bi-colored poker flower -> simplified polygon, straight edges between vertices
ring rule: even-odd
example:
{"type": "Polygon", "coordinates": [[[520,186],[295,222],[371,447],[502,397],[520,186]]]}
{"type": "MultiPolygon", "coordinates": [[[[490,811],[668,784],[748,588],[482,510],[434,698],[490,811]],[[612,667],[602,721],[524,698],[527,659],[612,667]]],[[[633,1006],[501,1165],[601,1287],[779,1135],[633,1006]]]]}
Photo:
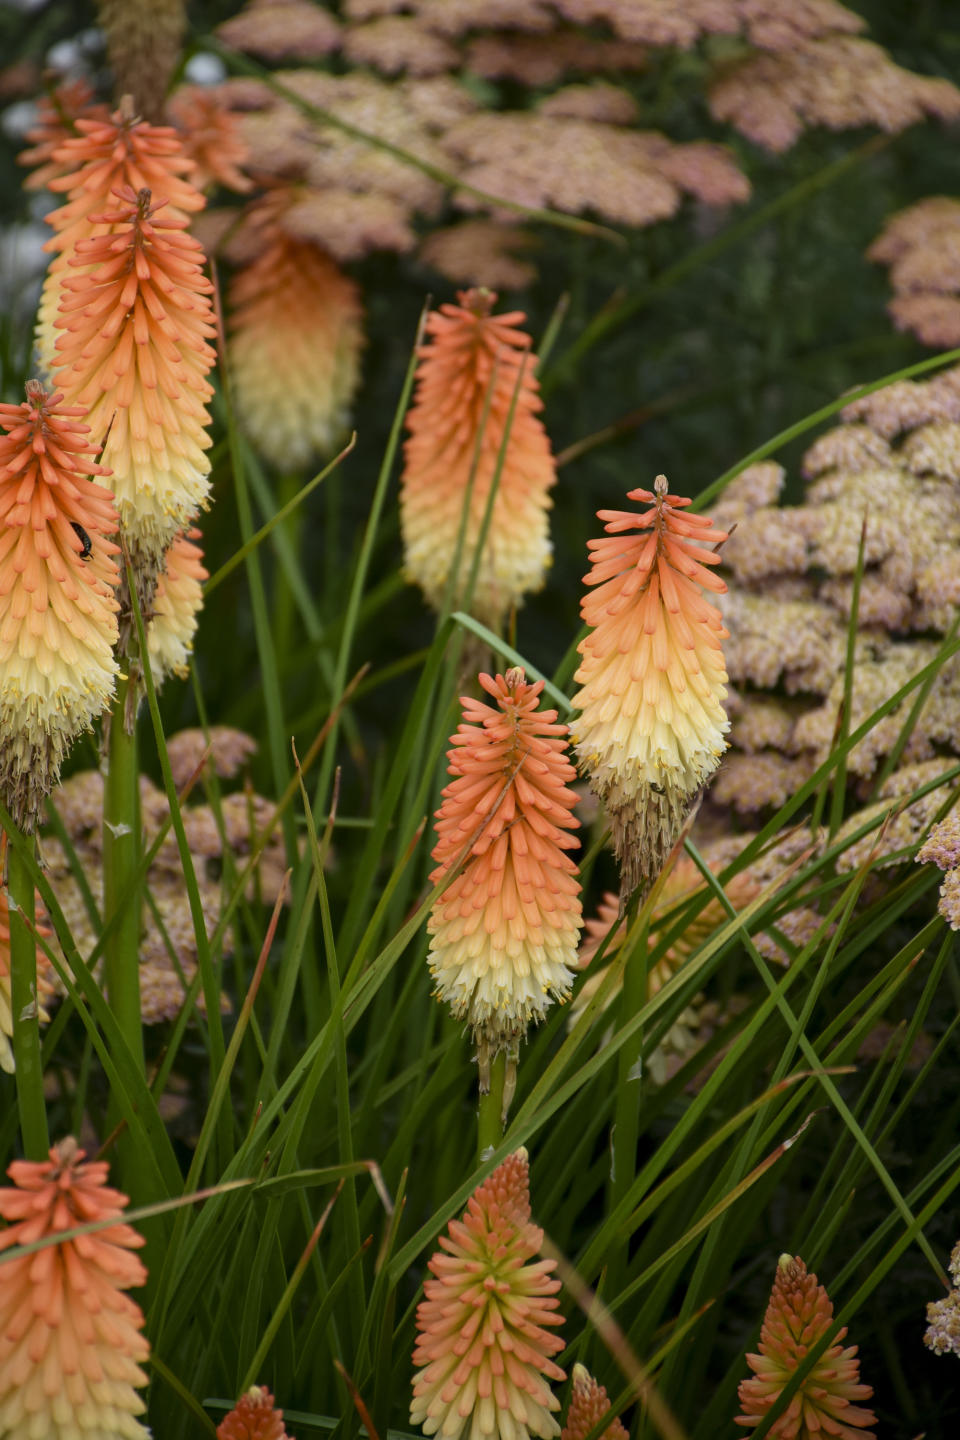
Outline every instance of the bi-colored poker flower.
{"type": "Polygon", "coordinates": [[[701,787],[719,763],[729,724],[722,705],[727,677],[720,641],[727,636],[719,610],[704,592],[722,593],[727,587],[710,569],[720,558],[711,547],[727,538],[707,517],[683,513],[691,501],[669,496],[666,478],[658,476],[652,493],[638,488],[627,497],[650,507],[644,512],[599,511],[609,537],[587,542],[593,561],[580,611],[591,632],[579,646],[582,660],[575,677],[582,685],[572,702],[580,714],[572,729],[576,750],[610,816],[625,896],[657,876],[701,787]]]}
{"type": "Polygon", "coordinates": [[[112,208],[93,218],[108,228],[103,235],[76,241],[74,265],[80,271],[63,280],[55,371],[68,401],[88,407],[88,422],[96,435],[108,435],[102,456],[113,470],[111,482],[144,607],[149,608],[165,552],[208,499],[210,469],[207,402],[213,392],[207,376],[216,356],[209,340],[215,333],[211,300],[212,285],[203,273],[204,255],[199,243],[185,233],[186,220],[170,214],[164,202],[154,205],[149,189],[118,188],[112,208]]]}
{"type": "Polygon", "coordinates": [[[76,134],[42,157],[56,171],[46,182],[51,191],[67,194],[67,202],[51,211],[47,219],[55,233],[45,248],[54,253],[41,296],[36,342],[42,364],[49,369],[54,363],[57,320],[62,280],[68,275],[78,241],[105,233],[110,225],[95,218],[115,206],[114,190],[125,187],[135,191],[150,189],[155,204],[168,201],[167,219],[187,219],[206,204],[201,192],[186,178],[193,169],[173,128],[153,125],[136,118],[132,105],[126,102],[107,119],[91,115],[74,120],[76,134]]]}
{"type": "Polygon", "coordinates": [[[75,1440],[81,1436],[107,1440],[149,1440],[149,1432],[135,1417],[146,1409],[137,1391],[148,1380],[140,1366],[150,1354],[141,1310],[124,1291],[143,1284],[147,1273],[133,1251],[145,1242],[129,1225],[121,1223],[11,1259],[2,1253],[90,1222],[120,1218],[128,1197],[106,1186],[107,1163],[88,1162],[74,1140],[68,1138],[50,1150],[48,1162],[16,1161],[7,1170],[14,1187],[0,1188],[0,1214],[8,1225],[0,1233],[0,1434],[7,1440],[75,1440]]]}
{"type": "Polygon", "coordinates": [[[216,1432],[217,1440],[289,1440],[283,1421],[283,1411],[275,1408],[273,1394],[264,1387],[254,1385],[250,1387],[220,1424],[216,1432]]]}
{"type": "MultiPolygon", "coordinates": [[[[751,1428],[760,1424],[813,1346],[825,1334],[833,1321],[833,1306],[824,1288],[799,1257],[781,1255],[760,1337],[759,1354],[748,1354],[746,1358],[753,1375],[740,1383],[738,1392],[742,1411],[735,1423],[751,1428]]],[[[840,1343],[848,1332],[841,1327],[834,1343],[824,1352],[767,1433],[777,1440],[862,1440],[876,1421],[874,1414],[855,1403],[871,1398],[873,1388],[860,1382],[856,1345],[844,1348],[840,1343]]]]}
{"type": "Polygon", "coordinates": [[[147,630],[148,649],[154,683],[158,686],[171,674],[186,676],[203,599],[203,583],[209,576],[202,562],[203,551],[199,543],[201,532],[195,527],[176,537],[167,551],[154,598],[153,615],[147,630]]]}
{"type": "Polygon", "coordinates": [[[359,357],[363,342],[359,288],[321,247],[287,232],[283,221],[296,193],[280,190],[251,210],[247,223],[248,238],[260,240],[254,257],[234,274],[229,292],[228,353],[238,416],[257,449],[280,471],[299,471],[319,457],[329,457],[345,435],[359,375],[359,357]]]}
{"type": "Polygon", "coordinates": [[[480,683],[495,705],[463,696],[463,721],[454,734],[448,754],[450,781],[437,814],[434,883],[459,865],[459,873],[435,903],[428,924],[431,943],[428,961],[440,998],[449,1002],[455,1016],[469,1020],[478,1048],[481,1088],[485,1090],[489,1061],[501,1048],[514,1052],[530,1023],[540,1021],[551,1001],[568,996],[576,963],[581,914],[577,868],[567,853],[579,843],[568,832],[579,825],[571,812],[578,798],[568,785],[576,773],[565,752],[566,725],[556,723],[556,712],[536,709],[544,682],[528,683],[520,667],[494,678],[482,673],[480,683]]]}
{"type": "Polygon", "coordinates": [[[407,572],[436,610],[442,604],[463,525],[463,540],[452,600],[463,603],[502,449],[503,461],[470,609],[485,624],[499,629],[509,609],[542,586],[551,555],[547,517],[556,466],[539,412],[543,409],[529,337],[519,327],[526,318],[522,312],[491,314],[496,294],[483,288],[459,293],[459,305],[445,304],[429,315],[425,326],[432,342],[421,347],[414,403],[410,411],[399,506],[407,572]]]}
{"type": "MultiPolygon", "coordinates": [[[[561,1440],[583,1440],[610,1410],[610,1402],[606,1388],[598,1383],[584,1366],[578,1363],[574,1365],[572,1375],[572,1392],[566,1422],[561,1432],[561,1440]]],[[[628,1440],[628,1432],[618,1417],[613,1417],[601,1433],[599,1440],[628,1440]]]]}
{"type": "Polygon", "coordinates": [[[26,385],[27,400],[19,405],[0,405],[0,465],[0,794],[22,828],[31,830],[46,795],[57,781],[61,762],[73,741],[111,703],[117,671],[113,648],[117,638],[116,545],[106,538],[118,530],[112,493],[90,477],[110,474],[97,464],[83,409],[62,404],[62,395],[49,393],[34,379],[26,385]]]}
{"type": "Polygon", "coordinates": [[[566,1378],[551,1357],[563,1349],[563,1341],[548,1328],[562,1324],[556,1295],[561,1283],[552,1277],[555,1261],[535,1259],[543,1243],[543,1231],[530,1220],[528,1153],[522,1148],[511,1155],[473,1192],[461,1221],[452,1220],[428,1266],[433,1278],[424,1282],[424,1300],[418,1307],[411,1423],[444,1440],[525,1440],[557,1436],[560,1428],[553,1414],[560,1407],[547,1382],[566,1378]]]}

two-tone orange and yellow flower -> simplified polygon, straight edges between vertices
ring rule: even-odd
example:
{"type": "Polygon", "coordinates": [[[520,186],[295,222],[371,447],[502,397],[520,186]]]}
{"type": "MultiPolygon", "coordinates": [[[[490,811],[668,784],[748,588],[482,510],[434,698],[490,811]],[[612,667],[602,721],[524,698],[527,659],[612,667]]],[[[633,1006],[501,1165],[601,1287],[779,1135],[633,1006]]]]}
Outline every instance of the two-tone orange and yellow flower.
{"type": "Polygon", "coordinates": [[[51,168],[47,184],[52,192],[66,194],[67,200],[46,217],[55,233],[45,247],[54,254],[41,294],[36,343],[42,365],[48,369],[55,364],[55,348],[62,281],[68,274],[78,241],[105,233],[110,225],[96,217],[113,208],[115,189],[150,190],[156,204],[167,201],[169,219],[186,219],[205,206],[204,196],[188,179],[193,167],[172,127],[152,125],[136,118],[131,105],[124,104],[107,119],[95,114],[77,117],[73,123],[76,132],[51,151],[44,150],[40,158],[51,168]]]}
{"type": "Polygon", "coordinates": [[[531,1221],[528,1156],[522,1149],[512,1154],[475,1190],[460,1221],[452,1220],[428,1266],[433,1278],[424,1282],[424,1300],[418,1307],[411,1422],[443,1440],[528,1440],[532,1436],[547,1440],[560,1432],[554,1413],[560,1407],[547,1382],[566,1378],[552,1357],[563,1348],[563,1341],[548,1328],[562,1324],[556,1295],[561,1283],[551,1275],[556,1261],[535,1259],[543,1244],[543,1231],[531,1221]]]}
{"type": "Polygon", "coordinates": [[[229,287],[228,354],[237,412],[256,449],[281,471],[299,471],[319,456],[328,458],[344,437],[359,376],[359,359],[362,346],[362,308],[358,287],[318,245],[290,234],[282,222],[296,192],[279,190],[254,207],[247,219],[248,236],[259,236],[257,253],[235,273],[229,287]]]}
{"type": "Polygon", "coordinates": [[[76,737],[111,703],[118,669],[113,650],[117,637],[117,546],[107,538],[117,531],[117,515],[110,491],[89,477],[110,475],[94,459],[97,447],[90,440],[83,409],[65,404],[35,379],[26,384],[27,399],[19,405],[0,405],[0,463],[0,794],[22,828],[32,829],[46,795],[57,781],[61,761],[76,737]]]}
{"type": "Polygon", "coordinates": [[[102,457],[112,470],[111,484],[145,608],[149,607],[166,550],[208,500],[210,467],[207,402],[213,393],[207,375],[214,362],[212,285],[203,273],[204,254],[198,242],[185,233],[186,219],[175,216],[164,202],[154,205],[150,190],[119,187],[112,208],[91,218],[108,228],[102,234],[75,242],[74,274],[63,279],[55,362],[57,378],[69,403],[84,405],[93,432],[107,437],[102,457]]]}
{"type": "Polygon", "coordinates": [[[549,441],[539,414],[543,407],[529,337],[519,328],[525,319],[523,312],[491,313],[497,295],[483,288],[459,293],[459,305],[445,304],[427,317],[426,330],[431,342],[421,348],[414,403],[407,417],[408,434],[400,496],[400,514],[407,576],[420,586],[432,607],[440,610],[450,584],[452,604],[461,606],[482,534],[484,520],[502,456],[502,467],[478,566],[470,609],[483,623],[499,629],[509,609],[542,586],[551,557],[547,515],[556,472],[549,441]],[[456,578],[450,578],[461,532],[463,537],[456,578]]]}
{"type": "Polygon", "coordinates": [[[200,545],[201,531],[194,527],[176,536],[164,558],[164,567],[159,577],[153,605],[153,615],[147,628],[148,651],[154,683],[159,687],[169,675],[186,676],[203,600],[203,583],[209,576],[203,564],[203,551],[200,545]]]}
{"type": "Polygon", "coordinates": [[[691,501],[670,496],[665,478],[660,475],[652,492],[637,488],[627,497],[650,507],[642,512],[600,511],[608,537],[588,542],[592,563],[580,612],[590,631],[579,647],[582,660],[575,677],[581,687],[572,702],[579,714],[572,730],[577,753],[610,817],[625,895],[650,884],[659,872],[701,787],[719,763],[729,725],[723,706],[727,676],[720,641],[727,636],[720,612],[705,592],[722,593],[727,587],[709,568],[721,560],[713,547],[727,538],[708,517],[684,513],[691,501]]]}
{"type": "MultiPolygon", "coordinates": [[[[735,1423],[752,1429],[765,1418],[812,1347],[825,1335],[833,1320],[833,1306],[825,1290],[799,1257],[780,1256],[770,1300],[761,1330],[759,1353],[745,1356],[753,1375],[741,1382],[738,1391],[742,1412],[735,1423]]],[[[767,1433],[777,1440],[865,1440],[866,1433],[877,1421],[873,1413],[854,1403],[871,1398],[873,1388],[860,1382],[857,1346],[841,1346],[847,1330],[841,1327],[832,1346],[826,1349],[767,1433]]]]}
{"type": "Polygon", "coordinates": [[[576,773],[566,754],[567,726],[557,723],[556,711],[537,710],[544,682],[528,683],[521,668],[513,668],[505,676],[481,674],[478,680],[495,705],[463,696],[463,722],[452,737],[448,771],[454,778],[443,790],[443,803],[437,813],[434,884],[456,868],[456,876],[435,902],[427,925],[431,941],[428,961],[440,999],[447,1001],[456,1017],[468,1020],[477,1043],[483,1089],[489,1060],[500,1050],[515,1047],[531,1023],[540,1021],[552,1000],[568,996],[576,964],[581,915],[577,866],[567,853],[579,843],[569,832],[579,825],[572,812],[578,797],[568,786],[576,773]]]}
{"type": "Polygon", "coordinates": [[[216,1432],[217,1440],[289,1440],[283,1421],[283,1411],[276,1408],[273,1395],[264,1387],[255,1385],[250,1387],[218,1426],[216,1432]]]}
{"type": "Polygon", "coordinates": [[[56,1243],[22,1256],[5,1259],[3,1252],[94,1221],[120,1219],[128,1198],[107,1186],[107,1163],[88,1162],[74,1140],[68,1138],[50,1150],[48,1162],[14,1161],[7,1172],[14,1186],[0,1189],[0,1215],[8,1224],[0,1234],[0,1434],[12,1440],[75,1440],[80,1434],[120,1440],[149,1440],[149,1432],[136,1418],[146,1407],[136,1391],[148,1381],[141,1367],[149,1353],[142,1312],[125,1291],[146,1282],[146,1270],[132,1251],[145,1242],[130,1226],[122,1223],[56,1243]]]}
{"type": "MultiPolygon", "coordinates": [[[[572,1373],[572,1389],[566,1422],[561,1432],[561,1440],[586,1440],[586,1436],[598,1425],[609,1412],[610,1402],[606,1388],[598,1383],[585,1367],[579,1363],[574,1365],[572,1373]]],[[[628,1440],[628,1431],[617,1416],[613,1416],[601,1433],[599,1440],[628,1440]]]]}

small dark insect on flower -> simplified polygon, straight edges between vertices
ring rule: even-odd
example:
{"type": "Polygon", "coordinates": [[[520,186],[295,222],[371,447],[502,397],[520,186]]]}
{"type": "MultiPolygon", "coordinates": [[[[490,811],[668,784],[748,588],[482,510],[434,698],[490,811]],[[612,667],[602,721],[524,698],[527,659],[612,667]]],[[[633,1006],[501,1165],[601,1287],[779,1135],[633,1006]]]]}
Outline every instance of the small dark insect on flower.
{"type": "Polygon", "coordinates": [[[70,522],[73,529],[81,542],[82,547],[81,554],[81,559],[85,561],[89,560],[92,549],[92,542],[90,536],[82,526],[77,522],[70,522]]]}

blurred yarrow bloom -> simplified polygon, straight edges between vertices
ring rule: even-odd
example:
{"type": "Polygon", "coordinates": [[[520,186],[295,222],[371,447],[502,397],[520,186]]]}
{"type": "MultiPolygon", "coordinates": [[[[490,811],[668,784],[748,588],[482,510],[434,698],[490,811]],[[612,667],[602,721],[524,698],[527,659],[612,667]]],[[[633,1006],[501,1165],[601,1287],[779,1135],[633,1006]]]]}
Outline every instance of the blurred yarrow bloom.
{"type": "Polygon", "coordinates": [[[928,1326],[924,1336],[924,1344],[937,1355],[952,1353],[960,1357],[960,1240],[953,1248],[948,1266],[953,1285],[944,1299],[928,1303],[926,1310],[928,1326]]]}
{"type": "Polygon", "coordinates": [[[264,1387],[254,1385],[249,1388],[216,1429],[217,1440],[289,1440],[283,1421],[283,1411],[275,1407],[273,1394],[264,1387]]]}
{"type": "Polygon", "coordinates": [[[255,256],[234,274],[229,291],[229,359],[238,415],[257,450],[280,471],[300,471],[318,456],[328,457],[344,436],[359,375],[359,358],[362,345],[362,309],[358,287],[325,251],[310,241],[288,234],[282,222],[295,194],[281,191],[249,212],[250,234],[259,238],[255,256]]]}
{"type": "Polygon", "coordinates": [[[185,233],[187,220],[170,214],[165,202],[154,203],[150,190],[119,187],[113,208],[93,218],[109,228],[106,234],[76,241],[74,263],[81,272],[64,279],[59,319],[63,332],[57,342],[57,378],[69,402],[88,406],[88,423],[105,439],[104,460],[112,466],[112,486],[145,607],[149,607],[165,551],[208,499],[210,470],[207,402],[213,392],[207,377],[216,355],[208,340],[215,334],[211,301],[212,285],[202,272],[205,257],[199,243],[185,233]]]}
{"type": "MultiPolygon", "coordinates": [[[[585,1367],[579,1363],[574,1365],[572,1375],[572,1389],[566,1422],[561,1432],[561,1440],[583,1440],[610,1411],[610,1402],[606,1388],[598,1383],[585,1367]]],[[[628,1440],[628,1431],[617,1416],[613,1416],[600,1435],[599,1440],[628,1440]]]]}
{"type": "Polygon", "coordinates": [[[546,1328],[563,1324],[555,1296],[561,1283],[551,1275],[556,1261],[534,1259],[543,1244],[543,1231],[531,1221],[527,1151],[521,1149],[509,1156],[474,1192],[460,1221],[452,1220],[428,1266],[433,1278],[424,1282],[424,1299],[418,1307],[411,1423],[444,1440],[525,1440],[557,1436],[560,1428],[552,1412],[560,1407],[547,1382],[566,1378],[551,1357],[563,1349],[563,1340],[546,1328]]]}
{"type": "Polygon", "coordinates": [[[125,102],[108,119],[92,113],[74,120],[75,132],[49,154],[42,152],[39,158],[60,171],[46,180],[50,191],[67,194],[67,201],[46,216],[55,233],[46,248],[54,253],[41,296],[36,342],[43,366],[53,366],[61,282],[68,273],[78,240],[106,233],[110,225],[97,217],[112,206],[116,188],[150,189],[155,203],[169,202],[168,218],[186,219],[205,205],[203,194],[186,178],[193,170],[173,127],[155,126],[136,118],[131,103],[125,102]]]}
{"type": "Polygon", "coordinates": [[[53,1244],[24,1256],[5,1260],[2,1252],[96,1221],[120,1219],[128,1198],[106,1185],[107,1163],[89,1162],[72,1138],[50,1149],[48,1162],[16,1161],[7,1170],[14,1187],[0,1188],[0,1215],[8,1223],[0,1236],[0,1433],[9,1440],[77,1440],[80,1435],[95,1440],[149,1440],[149,1432],[136,1418],[146,1407],[136,1391],[148,1382],[141,1366],[149,1354],[141,1308],[123,1292],[146,1282],[146,1270],[132,1251],[144,1243],[142,1237],[124,1223],[53,1244]]]}
{"type": "MultiPolygon", "coordinates": [[[[740,1383],[738,1392],[742,1411],[735,1423],[754,1428],[764,1419],[809,1352],[831,1326],[834,1308],[825,1290],[800,1259],[784,1254],[780,1258],[770,1300],[761,1331],[759,1353],[745,1356],[753,1375],[740,1383]]],[[[871,1398],[873,1388],[860,1382],[857,1346],[842,1347],[847,1328],[840,1328],[834,1344],[825,1350],[768,1432],[776,1440],[821,1440],[825,1437],[837,1437],[841,1440],[863,1440],[865,1432],[877,1422],[873,1413],[854,1403],[871,1398]]]]}
{"type": "Polygon", "coordinates": [[[32,829],[45,797],[57,782],[61,761],[75,738],[111,703],[118,668],[112,651],[117,638],[115,544],[105,538],[117,530],[117,517],[111,492],[89,477],[110,475],[93,460],[97,448],[90,440],[82,408],[63,404],[63,395],[48,393],[40,381],[30,380],[21,405],[0,405],[0,474],[0,794],[22,828],[32,829]]]}
{"type": "Polygon", "coordinates": [[[683,513],[692,501],[669,496],[666,478],[658,476],[653,492],[636,489],[627,498],[650,506],[645,512],[598,511],[610,538],[588,541],[593,566],[584,583],[591,588],[582,600],[581,613],[591,632],[579,646],[582,661],[575,677],[582,687],[572,699],[579,716],[572,729],[576,751],[610,817],[625,896],[641,884],[648,887],[660,870],[702,785],[719,764],[729,724],[723,708],[726,676],[721,641],[727,634],[719,611],[704,592],[723,593],[727,585],[707,568],[721,562],[711,547],[728,538],[707,517],[683,513]]]}
{"type": "Polygon", "coordinates": [[[441,609],[462,526],[463,542],[452,600],[456,606],[463,602],[502,453],[502,466],[469,608],[482,622],[496,629],[527,593],[541,589],[551,556],[547,516],[556,469],[540,414],[543,407],[528,335],[518,328],[526,318],[522,312],[491,314],[496,295],[484,288],[459,293],[459,305],[445,304],[427,317],[426,330],[432,341],[421,348],[414,403],[410,411],[399,506],[407,572],[435,609],[441,609]]]}
{"type": "Polygon", "coordinates": [[[460,863],[462,868],[434,905],[427,927],[432,940],[427,961],[437,982],[437,997],[450,1003],[454,1016],[469,1020],[478,1049],[481,1090],[488,1087],[490,1059],[502,1048],[514,1053],[529,1024],[541,1020],[551,1001],[568,996],[576,963],[581,916],[577,867],[566,852],[579,844],[568,832],[579,824],[571,813],[578,799],[568,785],[576,773],[565,753],[566,725],[556,723],[556,711],[537,710],[544,682],[528,683],[521,668],[513,668],[505,676],[481,674],[478,680],[495,705],[463,696],[463,722],[452,737],[448,771],[454,778],[445,788],[436,820],[438,840],[432,854],[438,864],[431,877],[434,884],[460,863]]]}

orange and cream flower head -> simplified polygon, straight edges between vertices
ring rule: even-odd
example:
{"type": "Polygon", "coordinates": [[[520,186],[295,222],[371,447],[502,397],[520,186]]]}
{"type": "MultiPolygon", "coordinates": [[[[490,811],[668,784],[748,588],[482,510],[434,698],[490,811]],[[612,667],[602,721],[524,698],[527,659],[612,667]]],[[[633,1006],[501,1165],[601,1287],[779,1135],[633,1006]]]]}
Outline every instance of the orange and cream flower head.
{"type": "MultiPolygon", "coordinates": [[[[610,1402],[606,1388],[598,1383],[585,1367],[579,1363],[574,1365],[572,1373],[572,1390],[566,1422],[561,1432],[561,1440],[583,1440],[609,1412],[610,1402]]],[[[601,1433],[599,1440],[628,1440],[628,1431],[619,1418],[614,1415],[601,1433]]]]}
{"type": "Polygon", "coordinates": [[[296,186],[279,187],[249,209],[242,236],[243,246],[256,243],[256,251],[234,275],[229,288],[228,354],[238,416],[255,447],[274,467],[287,472],[301,470],[318,456],[328,457],[344,437],[359,376],[359,358],[363,343],[360,289],[319,245],[289,232],[285,220],[297,198],[296,186]]]}
{"type": "Polygon", "coordinates": [[[719,610],[704,592],[722,593],[727,587],[708,567],[721,562],[712,547],[727,538],[707,517],[683,513],[691,501],[669,496],[666,478],[658,476],[653,492],[636,489],[627,497],[650,507],[644,512],[599,511],[609,536],[587,542],[593,561],[580,611],[591,632],[580,645],[581,663],[575,677],[581,686],[572,703],[580,715],[572,729],[577,754],[610,816],[625,896],[657,876],[701,787],[720,762],[729,725],[723,706],[727,676],[720,642],[727,634],[719,610]]]}
{"type": "Polygon", "coordinates": [[[62,330],[56,349],[56,375],[68,401],[87,406],[90,427],[107,437],[102,457],[112,468],[111,483],[145,609],[149,609],[166,550],[208,499],[210,470],[207,402],[213,393],[207,375],[215,360],[211,282],[203,274],[204,255],[199,243],[185,233],[186,220],[170,214],[165,202],[154,204],[149,189],[118,188],[114,208],[94,218],[110,229],[101,235],[76,241],[74,264],[81,272],[64,279],[59,319],[62,330]]]}
{"type": "Polygon", "coordinates": [[[487,1089],[490,1059],[503,1048],[513,1057],[530,1023],[540,1021],[551,1001],[568,996],[576,965],[581,916],[577,867],[566,852],[579,844],[568,832],[579,824],[571,812],[578,798],[568,785],[576,773],[565,752],[566,725],[556,723],[556,711],[537,710],[543,682],[528,683],[521,668],[513,668],[504,676],[480,675],[479,681],[496,706],[463,696],[463,720],[451,741],[448,772],[455,777],[444,789],[441,809],[437,812],[434,883],[462,862],[462,868],[434,904],[428,924],[431,943],[428,960],[439,998],[450,1003],[454,1016],[469,1020],[478,1049],[481,1089],[487,1089]]]}
{"type": "Polygon", "coordinates": [[[195,527],[176,536],[167,552],[155,595],[152,618],[147,629],[147,641],[153,681],[159,687],[170,674],[186,677],[203,600],[203,583],[209,576],[203,564],[203,551],[199,543],[201,532],[195,527]]]}
{"type": "Polygon", "coordinates": [[[0,794],[22,828],[31,830],[47,794],[57,781],[61,762],[73,741],[111,703],[118,667],[112,650],[117,638],[117,546],[106,538],[118,529],[112,493],[89,477],[109,475],[97,462],[82,408],[63,405],[61,395],[48,393],[40,381],[29,381],[21,405],[0,405],[0,461],[0,794]]]}
{"type": "Polygon", "coordinates": [[[282,1410],[275,1408],[274,1398],[270,1391],[264,1387],[254,1385],[249,1388],[216,1429],[217,1440],[290,1440],[284,1426],[282,1410]]]}
{"type": "Polygon", "coordinates": [[[48,1162],[15,1161],[7,1170],[14,1187],[0,1188],[0,1216],[9,1223],[0,1234],[0,1434],[7,1440],[76,1440],[80,1435],[115,1440],[149,1440],[149,1432],[135,1417],[146,1409],[137,1391],[148,1380],[141,1367],[149,1353],[141,1310],[124,1291],[145,1283],[147,1271],[132,1251],[145,1242],[128,1224],[120,1223],[6,1260],[3,1252],[95,1221],[120,1219],[128,1198],[106,1185],[107,1163],[86,1163],[74,1140],[68,1138],[50,1150],[48,1162]]]}
{"type": "Polygon", "coordinates": [[[483,288],[459,292],[459,305],[445,304],[428,316],[425,327],[432,342],[421,347],[414,404],[409,411],[399,506],[407,572],[436,610],[442,605],[462,529],[463,540],[452,600],[461,605],[481,535],[489,499],[503,449],[502,468],[476,577],[470,610],[484,623],[498,630],[510,608],[542,587],[551,557],[547,515],[556,471],[549,440],[539,414],[543,407],[529,337],[519,327],[526,318],[522,312],[491,314],[496,294],[483,288]]]}
{"type": "MultiPolygon", "coordinates": [[[[735,1423],[752,1429],[764,1419],[808,1353],[831,1326],[834,1308],[825,1290],[799,1257],[781,1256],[761,1331],[759,1353],[745,1357],[753,1375],[741,1382],[738,1391],[742,1412],[735,1423]]],[[[873,1388],[860,1382],[857,1346],[842,1347],[846,1329],[840,1328],[834,1345],[826,1349],[767,1433],[779,1440],[863,1440],[876,1421],[874,1414],[855,1403],[870,1398],[873,1388]]]]}
{"type": "Polygon", "coordinates": [[[418,1308],[411,1423],[419,1425],[427,1436],[439,1435],[442,1440],[524,1440],[557,1436],[560,1428],[553,1414],[560,1406],[547,1381],[566,1378],[551,1357],[563,1348],[563,1340],[546,1328],[562,1324],[556,1295],[561,1283],[552,1276],[556,1261],[535,1259],[543,1244],[543,1231],[531,1221],[527,1151],[521,1149],[513,1153],[473,1192],[461,1221],[452,1220],[428,1266],[433,1278],[424,1282],[424,1300],[418,1308]]]}
{"type": "Polygon", "coordinates": [[[96,217],[113,206],[113,192],[119,187],[150,190],[156,203],[168,201],[170,218],[186,219],[205,206],[204,196],[188,178],[193,168],[173,127],[153,125],[137,118],[128,99],[108,118],[94,112],[74,119],[75,133],[50,152],[43,150],[37,159],[47,163],[49,178],[45,181],[52,192],[67,194],[67,201],[46,216],[55,233],[45,247],[54,254],[41,294],[36,341],[41,364],[48,369],[54,364],[61,285],[68,273],[78,240],[105,233],[109,225],[96,217]]]}

